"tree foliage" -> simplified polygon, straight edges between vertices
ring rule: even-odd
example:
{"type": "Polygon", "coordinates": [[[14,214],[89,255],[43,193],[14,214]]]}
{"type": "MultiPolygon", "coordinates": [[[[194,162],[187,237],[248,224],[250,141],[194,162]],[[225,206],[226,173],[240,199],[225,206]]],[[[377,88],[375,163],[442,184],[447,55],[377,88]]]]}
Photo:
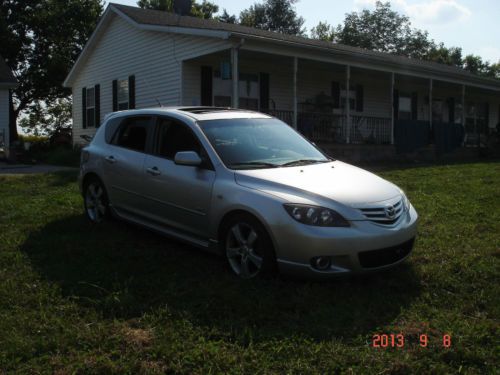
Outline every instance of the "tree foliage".
{"type": "Polygon", "coordinates": [[[42,102],[36,102],[28,116],[24,117],[20,120],[19,124],[25,133],[36,135],[36,136],[53,134],[55,131],[68,128],[71,126],[72,107],[72,101],[68,98],[57,99],[48,106],[42,102]]]}
{"type": "Polygon", "coordinates": [[[102,5],[101,0],[68,0],[64,1],[56,0],[46,0],[34,2],[30,0],[2,0],[0,11],[0,53],[4,58],[19,82],[19,87],[13,91],[13,118],[10,125],[11,141],[17,139],[16,119],[21,111],[27,112],[34,111],[40,100],[49,104],[59,98],[67,97],[70,93],[69,89],[62,88],[62,83],[70,70],[96,25],[98,19],[102,12],[102,5]]]}
{"type": "MultiPolygon", "coordinates": [[[[190,15],[196,17],[207,19],[213,19],[219,10],[219,8],[216,4],[206,0],[203,0],[200,4],[195,0],[191,0],[191,8],[190,15]]],[[[174,8],[174,0],[139,0],[137,3],[138,6],[144,9],[149,9],[173,12],[174,8]]]]}
{"type": "Polygon", "coordinates": [[[462,56],[462,49],[458,47],[447,47],[442,43],[437,44],[434,40],[429,37],[428,32],[412,28],[409,18],[392,10],[389,2],[383,3],[378,1],[373,11],[365,9],[360,12],[354,12],[346,14],[344,22],[334,27],[326,22],[321,22],[315,27],[311,29],[311,37],[317,39],[353,46],[375,51],[383,52],[445,64],[459,67],[478,75],[492,77],[500,79],[499,64],[491,64],[474,55],[462,56]]]}
{"type": "Polygon", "coordinates": [[[224,9],[222,15],[218,16],[217,19],[220,22],[234,24],[236,24],[238,21],[237,17],[235,15],[231,15],[226,11],[228,10],[224,9]]]}
{"type": "Polygon", "coordinates": [[[260,29],[279,32],[284,34],[299,35],[305,35],[305,29],[303,26],[305,21],[302,17],[298,16],[294,6],[298,0],[266,0],[262,3],[256,3],[247,9],[243,10],[240,14],[239,20],[240,24],[251,27],[255,27],[260,29]]]}

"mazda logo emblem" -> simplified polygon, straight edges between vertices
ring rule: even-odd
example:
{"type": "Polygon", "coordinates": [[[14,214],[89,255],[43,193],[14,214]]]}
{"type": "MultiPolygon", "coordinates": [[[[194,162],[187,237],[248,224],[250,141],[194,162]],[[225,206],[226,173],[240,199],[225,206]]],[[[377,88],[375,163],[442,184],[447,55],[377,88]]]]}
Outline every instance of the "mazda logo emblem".
{"type": "Polygon", "coordinates": [[[394,206],[390,205],[388,206],[386,206],[384,210],[386,218],[391,219],[391,220],[395,218],[396,214],[396,210],[395,210],[394,206]]]}

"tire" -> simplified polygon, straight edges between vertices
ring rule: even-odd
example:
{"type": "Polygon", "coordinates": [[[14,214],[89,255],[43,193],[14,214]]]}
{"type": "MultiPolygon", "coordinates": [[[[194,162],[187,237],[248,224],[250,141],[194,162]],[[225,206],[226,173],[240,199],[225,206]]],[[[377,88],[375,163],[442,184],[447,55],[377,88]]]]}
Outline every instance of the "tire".
{"type": "Polygon", "coordinates": [[[109,202],[106,190],[102,182],[97,177],[91,177],[84,185],[83,193],[85,213],[87,217],[92,223],[99,224],[109,217],[110,210],[109,207],[109,202]]]}
{"type": "Polygon", "coordinates": [[[249,279],[261,276],[269,276],[275,273],[276,267],[276,259],[274,250],[269,235],[263,226],[258,220],[251,216],[246,214],[239,214],[232,217],[224,224],[221,239],[222,249],[228,262],[230,269],[239,277],[243,279],[249,279]]]}

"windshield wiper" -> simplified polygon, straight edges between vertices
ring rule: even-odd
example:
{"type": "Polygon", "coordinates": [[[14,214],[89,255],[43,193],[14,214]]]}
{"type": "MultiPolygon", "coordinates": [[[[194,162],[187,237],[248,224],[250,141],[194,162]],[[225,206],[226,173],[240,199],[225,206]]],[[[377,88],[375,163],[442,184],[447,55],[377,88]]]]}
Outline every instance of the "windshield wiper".
{"type": "Polygon", "coordinates": [[[276,168],[280,167],[280,165],[266,162],[242,162],[240,163],[234,163],[229,165],[231,168],[236,167],[242,167],[246,166],[255,167],[257,168],[260,167],[267,168],[265,167],[272,168],[276,168]]]}
{"type": "Polygon", "coordinates": [[[293,166],[305,165],[310,164],[325,163],[330,161],[331,160],[327,160],[307,159],[299,159],[301,160],[297,160],[285,163],[281,165],[282,167],[293,166]]]}

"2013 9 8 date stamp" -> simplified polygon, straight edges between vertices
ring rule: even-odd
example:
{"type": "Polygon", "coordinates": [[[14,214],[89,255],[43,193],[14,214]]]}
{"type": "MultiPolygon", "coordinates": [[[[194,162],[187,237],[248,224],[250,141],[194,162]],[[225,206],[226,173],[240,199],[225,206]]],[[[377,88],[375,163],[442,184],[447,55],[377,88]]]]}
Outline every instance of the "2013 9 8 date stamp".
{"type": "Polygon", "coordinates": [[[416,335],[406,336],[402,333],[397,334],[392,333],[388,334],[374,334],[372,338],[372,348],[403,348],[409,345],[417,345],[423,348],[427,348],[431,345],[436,345],[445,348],[450,348],[452,345],[452,338],[451,334],[444,334],[440,337],[432,337],[432,340],[426,333],[416,335]]]}

